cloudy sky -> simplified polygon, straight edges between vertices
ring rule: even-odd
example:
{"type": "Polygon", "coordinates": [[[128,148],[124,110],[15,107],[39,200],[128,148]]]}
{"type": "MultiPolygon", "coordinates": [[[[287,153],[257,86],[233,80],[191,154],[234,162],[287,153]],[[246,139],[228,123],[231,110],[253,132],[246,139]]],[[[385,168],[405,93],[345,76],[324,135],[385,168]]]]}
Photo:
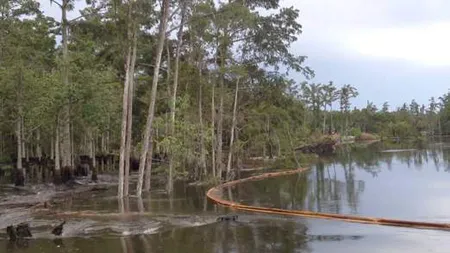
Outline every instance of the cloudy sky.
{"type": "MultiPolygon", "coordinates": [[[[413,99],[420,103],[427,103],[431,96],[437,97],[447,92],[450,86],[450,31],[450,1],[445,0],[282,0],[282,6],[293,6],[301,11],[299,20],[303,27],[303,33],[292,48],[295,53],[308,56],[307,64],[315,70],[317,76],[311,81],[318,82],[326,82],[333,80],[337,85],[351,84],[359,90],[360,95],[353,103],[359,107],[365,106],[367,99],[379,106],[386,100],[393,108],[413,99]]],[[[56,6],[49,6],[49,0],[39,0],[46,14],[60,18],[60,13],[56,6]]],[[[302,81],[302,76],[293,74],[295,80],[302,81]]],[[[78,13],[73,11],[68,17],[76,17],[78,13]]],[[[76,6],[81,7],[83,1],[78,0],[76,6]]]]}
{"type": "Polygon", "coordinates": [[[293,48],[296,53],[308,55],[308,63],[316,72],[315,82],[325,82],[332,79],[338,84],[350,83],[359,89],[360,96],[353,102],[359,106],[365,106],[367,99],[380,106],[385,100],[393,106],[397,106],[414,98],[420,103],[426,103],[431,96],[439,96],[447,92],[450,87],[450,28],[450,1],[446,0],[321,0],[284,0],[284,6],[294,6],[301,11],[300,21],[304,28],[303,34],[293,48]]]}

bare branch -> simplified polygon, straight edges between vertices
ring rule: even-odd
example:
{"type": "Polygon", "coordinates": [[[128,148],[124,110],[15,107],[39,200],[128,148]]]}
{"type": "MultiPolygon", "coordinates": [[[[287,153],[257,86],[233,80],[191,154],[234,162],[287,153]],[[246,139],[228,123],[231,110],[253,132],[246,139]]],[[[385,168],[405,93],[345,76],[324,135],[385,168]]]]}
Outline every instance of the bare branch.
{"type": "MultiPolygon", "coordinates": [[[[137,65],[141,66],[150,67],[154,68],[155,66],[156,65],[140,62],[142,63],[137,63],[137,65]]],[[[165,68],[161,66],[160,67],[159,69],[164,71],[167,72],[169,71],[165,68]]]]}
{"type": "Polygon", "coordinates": [[[61,6],[63,5],[54,0],[50,0],[50,4],[54,3],[60,7],[60,8],[64,8],[61,6]]]}
{"type": "MultiPolygon", "coordinates": [[[[96,14],[101,10],[107,6],[104,4],[103,4],[98,7],[92,10],[94,11],[88,14],[96,14]]],[[[84,17],[85,17],[85,18],[89,16],[90,15],[81,14],[81,15],[73,19],[68,21],[68,23],[70,23],[80,19],[84,17]]]]}
{"type": "Polygon", "coordinates": [[[170,21],[175,15],[176,14],[177,14],[180,9],[178,6],[175,10],[174,9],[170,17],[169,18],[170,21]]]}

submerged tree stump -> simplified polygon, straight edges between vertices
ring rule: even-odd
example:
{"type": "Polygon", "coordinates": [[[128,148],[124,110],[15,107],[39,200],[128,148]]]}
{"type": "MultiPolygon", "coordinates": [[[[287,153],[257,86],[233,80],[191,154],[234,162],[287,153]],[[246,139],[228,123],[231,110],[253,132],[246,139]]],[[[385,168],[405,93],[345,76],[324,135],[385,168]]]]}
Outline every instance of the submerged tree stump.
{"type": "Polygon", "coordinates": [[[24,186],[25,184],[25,176],[23,170],[24,169],[15,169],[12,175],[13,177],[15,186],[24,186]]]}
{"type": "Polygon", "coordinates": [[[11,225],[6,228],[10,241],[15,241],[18,239],[32,237],[32,235],[29,228],[29,224],[27,223],[21,223],[16,226],[15,228],[13,225],[11,225]]]}
{"type": "Polygon", "coordinates": [[[54,228],[51,232],[53,234],[57,236],[61,236],[63,231],[63,227],[66,222],[67,221],[63,221],[63,222],[54,228]]]}

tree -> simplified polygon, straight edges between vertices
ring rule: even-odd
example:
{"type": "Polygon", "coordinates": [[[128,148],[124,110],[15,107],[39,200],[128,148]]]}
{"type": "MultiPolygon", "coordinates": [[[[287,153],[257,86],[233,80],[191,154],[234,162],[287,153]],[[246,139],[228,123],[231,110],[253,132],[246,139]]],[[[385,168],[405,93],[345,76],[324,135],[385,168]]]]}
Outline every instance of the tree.
{"type": "Polygon", "coordinates": [[[324,92],[324,88],[322,84],[317,84],[313,83],[309,84],[307,83],[303,83],[301,87],[302,93],[302,98],[304,102],[307,106],[309,106],[312,111],[313,115],[313,119],[312,126],[313,128],[317,128],[320,124],[320,116],[321,110],[319,109],[329,101],[326,101],[323,94],[324,92]]]}
{"type": "Polygon", "coordinates": [[[388,113],[389,111],[389,103],[388,102],[384,102],[382,106],[382,112],[384,113],[388,113]]]}
{"type": "Polygon", "coordinates": [[[330,118],[330,123],[331,131],[334,131],[333,119],[332,115],[333,108],[332,106],[335,101],[337,101],[338,97],[337,89],[334,85],[332,81],[330,81],[329,84],[325,85],[323,89],[324,111],[323,131],[324,135],[326,131],[326,115],[327,117],[326,108],[328,105],[330,108],[330,114],[329,112],[330,118]]]}
{"type": "Polygon", "coordinates": [[[356,88],[348,84],[342,87],[339,91],[339,98],[341,113],[345,114],[345,120],[342,125],[341,131],[347,134],[348,133],[349,121],[349,113],[351,104],[350,99],[355,97],[359,95],[356,88]]]}
{"type": "Polygon", "coordinates": [[[24,185],[25,171],[23,166],[22,159],[28,157],[28,135],[26,124],[33,129],[40,128],[33,126],[38,124],[37,119],[28,113],[28,110],[40,105],[36,101],[36,84],[40,83],[42,72],[50,65],[48,55],[52,55],[54,44],[49,29],[52,25],[52,20],[45,18],[39,10],[37,2],[29,0],[30,1],[5,1],[1,3],[0,33],[4,35],[0,42],[0,50],[2,53],[2,59],[0,65],[2,91],[3,101],[9,101],[6,108],[12,112],[17,146],[17,161],[16,166],[17,170],[16,185],[24,185]],[[35,15],[35,19],[26,19],[30,15],[35,15]],[[39,69],[34,66],[41,66],[39,69]]]}
{"type": "MultiPolygon", "coordinates": [[[[171,123],[170,130],[173,137],[175,130],[175,120],[176,104],[176,100],[178,88],[180,64],[181,49],[183,42],[183,30],[187,12],[187,1],[185,0],[184,1],[180,1],[180,5],[181,13],[179,29],[177,33],[177,40],[175,62],[175,71],[173,81],[173,85],[171,102],[170,106],[171,114],[171,123]]],[[[174,158],[171,153],[169,160],[169,172],[167,188],[168,192],[172,194],[173,188],[173,180],[174,162],[174,158]]]]}
{"type": "Polygon", "coordinates": [[[127,47],[125,71],[125,76],[123,98],[123,103],[122,115],[120,152],[119,169],[119,182],[118,197],[128,196],[129,192],[129,182],[130,158],[131,147],[132,141],[131,137],[132,127],[133,100],[134,84],[134,71],[136,62],[137,46],[137,25],[134,19],[134,3],[129,1],[128,6],[127,29],[127,47]]]}
{"type": "MultiPolygon", "coordinates": [[[[161,61],[162,53],[164,46],[166,35],[167,25],[169,14],[169,0],[163,0],[162,11],[160,23],[156,56],[151,95],[150,105],[148,110],[148,114],[144,132],[142,152],[141,153],[139,167],[139,175],[136,195],[141,197],[144,177],[144,171],[146,163],[147,155],[149,151],[149,146],[153,145],[150,140],[150,137],[152,133],[152,129],[154,116],[156,97],[158,82],[159,73],[161,61]]],[[[151,168],[146,168],[149,170],[151,168]]]]}

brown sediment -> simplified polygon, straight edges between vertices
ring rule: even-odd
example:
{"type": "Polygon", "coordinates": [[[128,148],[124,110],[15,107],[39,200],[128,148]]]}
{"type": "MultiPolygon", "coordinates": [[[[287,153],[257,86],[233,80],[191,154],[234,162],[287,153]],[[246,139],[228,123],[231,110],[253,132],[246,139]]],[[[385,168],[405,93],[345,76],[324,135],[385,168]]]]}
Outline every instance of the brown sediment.
{"type": "Polygon", "coordinates": [[[401,220],[385,218],[369,217],[349,215],[327,213],[299,210],[290,210],[284,209],[263,207],[244,205],[236,202],[223,199],[219,196],[223,188],[233,186],[244,182],[262,180],[262,179],[287,175],[302,173],[308,170],[307,167],[293,170],[278,172],[267,173],[242,179],[232,181],[221,184],[212,188],[207,191],[207,197],[218,204],[239,210],[262,213],[273,214],[278,214],[296,216],[311,218],[325,219],[367,224],[391,226],[416,228],[425,229],[429,229],[450,230],[450,223],[442,223],[426,222],[405,220],[401,220]]]}

